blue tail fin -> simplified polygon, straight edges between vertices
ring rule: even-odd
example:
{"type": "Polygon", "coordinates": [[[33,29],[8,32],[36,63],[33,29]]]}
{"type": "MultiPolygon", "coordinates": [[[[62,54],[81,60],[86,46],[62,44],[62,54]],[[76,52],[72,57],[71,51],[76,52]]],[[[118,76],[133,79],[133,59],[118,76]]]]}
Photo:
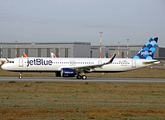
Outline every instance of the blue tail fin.
{"type": "Polygon", "coordinates": [[[137,54],[137,55],[134,56],[133,59],[153,59],[154,54],[156,47],[158,39],[158,37],[154,37],[150,38],[150,39],[143,47],[137,54]]]}

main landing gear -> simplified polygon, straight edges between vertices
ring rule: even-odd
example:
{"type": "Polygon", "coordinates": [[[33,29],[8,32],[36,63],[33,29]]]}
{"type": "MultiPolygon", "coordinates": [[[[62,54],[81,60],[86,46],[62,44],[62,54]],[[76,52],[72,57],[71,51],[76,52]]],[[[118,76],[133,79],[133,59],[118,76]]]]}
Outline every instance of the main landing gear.
{"type": "Polygon", "coordinates": [[[83,80],[87,79],[87,76],[85,75],[79,75],[78,73],[77,78],[78,79],[83,79],[83,80]]]}
{"type": "Polygon", "coordinates": [[[81,79],[85,79],[83,80],[87,79],[87,76],[85,75],[80,76],[83,78],[81,79]]]}

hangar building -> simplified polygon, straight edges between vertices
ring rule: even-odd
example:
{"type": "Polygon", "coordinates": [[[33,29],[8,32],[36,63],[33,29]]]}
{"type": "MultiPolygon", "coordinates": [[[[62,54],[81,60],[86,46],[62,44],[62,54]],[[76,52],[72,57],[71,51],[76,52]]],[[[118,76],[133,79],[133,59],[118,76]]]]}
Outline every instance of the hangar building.
{"type": "MultiPolygon", "coordinates": [[[[19,42],[16,44],[15,42],[11,43],[4,42],[1,46],[2,48],[2,57],[5,58],[14,58],[15,56],[19,57],[23,55],[21,54],[24,52],[30,57],[50,57],[50,53],[52,52],[58,57],[77,57],[88,58],[86,57],[95,58],[99,58],[100,56],[100,46],[92,46],[90,42],[59,42],[61,43],[54,42],[48,43],[44,42],[40,43],[36,42],[31,42],[22,43],[24,42],[19,42]]],[[[118,46],[116,45],[103,45],[102,48],[102,56],[100,57],[107,57],[107,58],[114,55],[116,53],[118,58],[118,46]]],[[[130,58],[136,55],[139,50],[144,46],[142,45],[129,45],[129,49],[128,56],[130,58]]],[[[127,46],[125,45],[120,45],[119,48],[119,57],[122,58],[126,58],[127,56],[127,46]]],[[[157,46],[154,57],[157,57],[155,58],[161,57],[159,53],[159,47],[157,46]]]]}
{"type": "Polygon", "coordinates": [[[16,45],[16,43],[2,43],[2,57],[5,58],[14,58],[16,53],[17,58],[18,57],[22,56],[23,51],[24,52],[30,57],[50,57],[50,53],[52,52],[58,57],[81,57],[86,58],[84,57],[89,57],[91,44],[90,42],[69,42],[53,43],[55,42],[49,43],[33,43],[35,42],[29,43],[19,43],[19,41],[16,45]],[[15,52],[16,51],[18,52],[15,52]]]}
{"type": "MultiPolygon", "coordinates": [[[[127,45],[121,45],[118,47],[118,45],[109,45],[107,46],[102,46],[102,53],[101,57],[105,57],[107,58],[114,55],[115,53],[117,56],[115,57],[118,57],[118,50],[119,48],[119,58],[127,58],[127,45]]],[[[135,56],[144,45],[129,45],[128,48],[128,58],[131,58],[135,56]]],[[[91,46],[90,57],[91,57],[95,58],[100,57],[100,46],[91,46]]],[[[157,45],[155,52],[154,57],[158,58],[159,56],[159,48],[157,45]]]]}

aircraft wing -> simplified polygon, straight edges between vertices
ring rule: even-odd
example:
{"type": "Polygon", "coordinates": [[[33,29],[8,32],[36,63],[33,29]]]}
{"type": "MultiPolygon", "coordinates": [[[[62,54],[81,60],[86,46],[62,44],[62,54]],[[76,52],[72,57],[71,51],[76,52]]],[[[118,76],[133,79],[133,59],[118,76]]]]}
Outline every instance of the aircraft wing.
{"type": "Polygon", "coordinates": [[[90,69],[99,68],[100,68],[104,65],[111,64],[113,61],[116,55],[116,53],[108,62],[100,64],[89,65],[83,66],[71,67],[73,69],[80,70],[89,71],[90,69]]]}

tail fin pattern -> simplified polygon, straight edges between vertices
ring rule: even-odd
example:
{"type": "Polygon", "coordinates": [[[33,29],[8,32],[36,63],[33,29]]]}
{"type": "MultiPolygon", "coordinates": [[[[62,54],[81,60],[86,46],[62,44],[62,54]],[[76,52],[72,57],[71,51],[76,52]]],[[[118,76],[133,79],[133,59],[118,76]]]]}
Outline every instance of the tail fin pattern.
{"type": "Polygon", "coordinates": [[[158,39],[158,37],[154,37],[150,38],[150,39],[143,47],[137,54],[137,55],[134,56],[133,59],[153,59],[154,54],[156,47],[158,39]]]}

